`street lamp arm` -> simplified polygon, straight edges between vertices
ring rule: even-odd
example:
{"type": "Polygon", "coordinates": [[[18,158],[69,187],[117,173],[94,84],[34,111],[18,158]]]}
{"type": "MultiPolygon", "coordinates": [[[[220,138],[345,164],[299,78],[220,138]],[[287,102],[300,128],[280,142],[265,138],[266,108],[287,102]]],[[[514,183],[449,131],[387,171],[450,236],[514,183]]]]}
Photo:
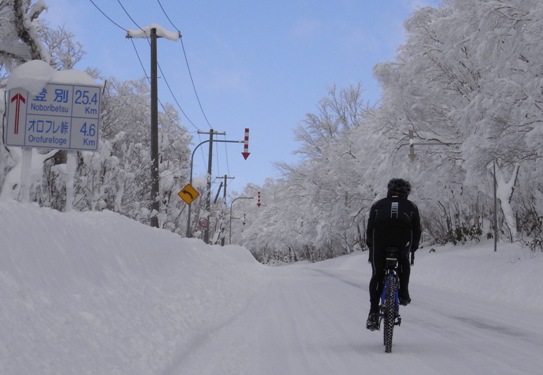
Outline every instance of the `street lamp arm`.
{"type": "MultiPolygon", "coordinates": [[[[211,141],[209,140],[204,140],[196,146],[192,152],[191,157],[191,166],[190,171],[191,169],[190,178],[190,184],[192,184],[193,176],[193,163],[194,155],[197,149],[202,145],[211,141]]],[[[213,142],[233,143],[243,143],[243,141],[229,140],[215,140],[214,138],[213,142]]]]}
{"type": "Polygon", "coordinates": [[[190,169],[191,173],[190,174],[190,178],[189,183],[192,184],[193,175],[192,170],[193,172],[193,161],[194,155],[197,149],[202,145],[211,141],[209,140],[205,140],[198,144],[194,149],[191,156],[191,165],[190,169]]]}
{"type": "Polygon", "coordinates": [[[230,209],[232,209],[233,204],[236,200],[243,199],[254,199],[254,197],[245,197],[241,196],[243,197],[238,197],[236,198],[231,202],[230,209]]]}

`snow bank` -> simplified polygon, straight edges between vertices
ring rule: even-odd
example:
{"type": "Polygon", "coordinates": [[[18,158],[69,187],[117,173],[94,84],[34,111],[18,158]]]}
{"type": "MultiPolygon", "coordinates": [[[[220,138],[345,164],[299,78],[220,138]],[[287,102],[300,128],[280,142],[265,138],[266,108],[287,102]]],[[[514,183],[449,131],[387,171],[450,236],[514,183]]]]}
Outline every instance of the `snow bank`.
{"type": "MultiPolygon", "coordinates": [[[[543,256],[540,252],[534,253],[530,250],[517,244],[502,242],[498,244],[497,252],[494,252],[492,241],[484,241],[477,243],[472,243],[460,246],[432,246],[419,249],[416,253],[415,264],[412,268],[410,286],[412,296],[415,300],[420,290],[419,286],[429,286],[442,291],[479,298],[483,300],[488,300],[521,305],[529,309],[543,310],[543,278],[539,275],[543,267],[543,256]]],[[[367,263],[368,255],[364,252],[325,261],[315,265],[313,268],[341,270],[344,276],[358,274],[362,272],[369,272],[371,266],[367,263]]],[[[365,283],[369,282],[370,273],[365,283]]]]}
{"type": "Polygon", "coordinates": [[[3,343],[0,347],[0,374],[54,374],[60,369],[78,369],[82,363],[90,365],[77,373],[128,374],[157,373],[174,355],[176,348],[194,338],[194,334],[205,334],[205,329],[231,318],[246,303],[257,286],[255,275],[261,268],[245,249],[234,246],[225,247],[207,246],[198,240],[181,238],[169,232],[146,226],[111,212],[62,213],[30,204],[2,202],[0,206],[0,236],[2,240],[0,270],[0,333],[3,343]]]}
{"type": "Polygon", "coordinates": [[[497,251],[494,252],[492,241],[484,241],[463,246],[453,246],[435,247],[435,252],[430,252],[431,247],[418,250],[415,266],[412,273],[414,282],[420,282],[448,290],[471,295],[485,299],[518,304],[543,310],[543,298],[541,294],[543,287],[543,278],[539,277],[543,264],[543,257],[541,253],[533,253],[528,249],[512,243],[499,243],[497,251]]]}

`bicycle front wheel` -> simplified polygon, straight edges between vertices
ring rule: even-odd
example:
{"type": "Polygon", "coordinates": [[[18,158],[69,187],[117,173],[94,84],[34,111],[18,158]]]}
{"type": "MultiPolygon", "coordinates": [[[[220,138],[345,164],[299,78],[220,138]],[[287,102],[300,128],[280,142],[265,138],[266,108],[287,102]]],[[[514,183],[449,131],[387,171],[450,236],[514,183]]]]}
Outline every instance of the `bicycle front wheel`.
{"type": "Polygon", "coordinates": [[[387,288],[384,306],[384,330],[383,330],[385,350],[386,353],[390,353],[392,348],[393,333],[395,322],[395,298],[397,286],[397,279],[394,277],[390,277],[388,281],[388,288],[387,288]]]}

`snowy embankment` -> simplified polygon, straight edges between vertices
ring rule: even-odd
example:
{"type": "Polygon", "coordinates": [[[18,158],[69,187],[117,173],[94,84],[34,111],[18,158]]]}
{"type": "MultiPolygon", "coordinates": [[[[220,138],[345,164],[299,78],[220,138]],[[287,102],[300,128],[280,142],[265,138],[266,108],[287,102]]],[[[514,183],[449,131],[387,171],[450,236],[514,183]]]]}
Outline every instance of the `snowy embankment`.
{"type": "Polygon", "coordinates": [[[228,319],[241,309],[258,284],[256,274],[263,269],[245,249],[234,246],[220,247],[204,246],[201,241],[184,239],[169,232],[148,227],[111,212],[66,213],[15,203],[0,203],[0,230],[2,243],[0,253],[0,338],[0,374],[85,374],[133,374],[156,370],[172,359],[174,350],[202,330],[228,319]]]}
{"type": "MultiPolygon", "coordinates": [[[[203,374],[206,356],[223,356],[222,350],[229,355],[231,338],[224,336],[232,326],[232,337],[238,341],[251,336],[248,332],[262,324],[278,324],[281,317],[287,324],[255,336],[245,348],[249,351],[265,338],[282,337],[280,342],[267,344],[271,351],[274,345],[292,344],[292,340],[309,340],[316,336],[305,351],[292,353],[294,361],[312,355],[310,348],[321,340],[334,339],[344,345],[341,337],[330,337],[339,324],[348,327],[354,347],[333,354],[345,359],[345,374],[364,363],[368,350],[360,351],[360,345],[380,351],[378,338],[362,329],[368,308],[367,285],[370,272],[366,253],[359,253],[315,264],[304,263],[274,267],[259,265],[245,248],[234,246],[207,246],[198,240],[181,238],[167,231],[151,228],[110,212],[63,213],[29,204],[2,202],[0,206],[0,338],[0,374],[176,374],[179,368],[192,366],[203,374]],[[266,316],[283,297],[271,298],[283,283],[285,293],[292,289],[288,280],[295,280],[308,291],[299,290],[296,298],[291,298],[290,315],[315,319],[315,328],[306,327],[313,320],[308,320],[300,327],[301,317],[291,321],[279,311],[274,317],[266,316]],[[311,295],[327,301],[346,296],[332,306],[315,306],[297,301],[311,295]],[[292,337],[302,326],[313,335],[292,337]],[[214,348],[212,343],[222,337],[226,344],[214,348]],[[337,311],[321,318],[317,313],[331,309],[337,311]],[[246,319],[247,327],[239,319],[246,319]],[[257,310],[257,316],[248,315],[257,310]]],[[[419,314],[424,314],[425,292],[431,287],[456,306],[474,297],[495,302],[493,307],[522,305],[523,310],[543,311],[543,280],[539,273],[543,265],[543,258],[515,245],[501,243],[495,254],[491,242],[463,246],[451,246],[419,249],[412,273],[411,293],[414,301],[413,306],[406,310],[406,326],[400,332],[415,328],[419,314]]],[[[236,361],[250,361],[247,355],[238,353],[229,365],[234,373],[243,373],[236,361]]],[[[414,349],[406,337],[399,336],[400,350],[414,349]]],[[[249,366],[258,367],[258,350],[254,348],[249,366]]]]}
{"type": "MultiPolygon", "coordinates": [[[[493,301],[507,303],[518,303],[527,308],[543,310],[543,279],[540,275],[543,264],[543,254],[539,252],[533,253],[528,249],[517,244],[505,243],[500,242],[495,253],[493,241],[485,241],[478,243],[471,243],[462,245],[430,246],[423,247],[416,252],[415,264],[412,268],[411,277],[411,293],[413,298],[417,298],[417,285],[426,285],[442,290],[493,301]]],[[[315,266],[328,268],[335,262],[334,268],[344,269],[346,273],[355,271],[361,267],[370,268],[367,262],[367,253],[353,255],[353,257],[363,257],[363,262],[351,261],[349,256],[327,261],[315,266]]]]}
{"type": "Polygon", "coordinates": [[[474,243],[462,245],[424,248],[418,251],[412,274],[414,283],[421,282],[438,288],[472,296],[487,300],[509,303],[517,303],[527,308],[543,309],[543,278],[539,276],[543,267],[543,254],[531,252],[528,248],[505,242],[499,242],[495,253],[493,241],[484,241],[480,243],[474,243]],[[433,248],[436,252],[428,252],[433,248]]]}

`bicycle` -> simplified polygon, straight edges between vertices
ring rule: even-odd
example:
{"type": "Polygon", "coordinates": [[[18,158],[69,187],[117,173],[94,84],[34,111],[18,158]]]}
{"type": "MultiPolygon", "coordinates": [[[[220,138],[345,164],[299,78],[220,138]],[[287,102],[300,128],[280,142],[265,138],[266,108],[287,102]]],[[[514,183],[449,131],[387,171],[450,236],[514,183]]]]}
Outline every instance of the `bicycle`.
{"type": "Polygon", "coordinates": [[[401,317],[399,313],[399,308],[400,304],[399,297],[399,291],[398,256],[399,251],[397,248],[389,247],[385,249],[385,265],[384,288],[380,299],[379,314],[379,320],[378,327],[380,327],[382,321],[384,324],[383,336],[385,349],[385,353],[390,353],[392,349],[393,333],[395,325],[401,326],[401,317]]]}

